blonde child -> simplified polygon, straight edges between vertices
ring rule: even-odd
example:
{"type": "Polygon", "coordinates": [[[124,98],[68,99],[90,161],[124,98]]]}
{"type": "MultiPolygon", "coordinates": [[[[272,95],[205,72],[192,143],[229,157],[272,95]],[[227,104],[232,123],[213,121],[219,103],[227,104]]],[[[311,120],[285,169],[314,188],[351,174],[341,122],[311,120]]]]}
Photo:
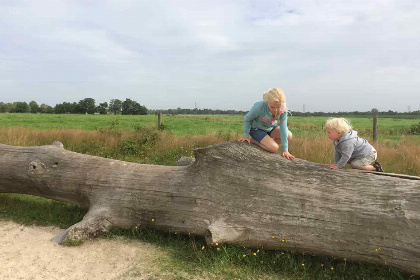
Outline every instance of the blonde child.
{"type": "Polygon", "coordinates": [[[256,144],[262,148],[270,152],[276,152],[279,148],[280,144],[282,148],[282,156],[288,159],[296,158],[288,152],[288,141],[292,139],[292,135],[287,126],[287,114],[288,110],[286,106],[286,98],[282,90],[278,88],[273,88],[263,94],[263,101],[256,102],[251,109],[246,115],[244,119],[244,137],[237,141],[256,144]],[[277,125],[277,121],[279,121],[279,126],[277,125]]]}
{"type": "Polygon", "coordinates": [[[327,166],[333,170],[343,168],[346,163],[350,163],[351,167],[355,169],[383,172],[382,168],[380,163],[376,161],[377,157],[377,152],[373,146],[369,144],[367,140],[359,137],[358,136],[356,131],[352,129],[350,122],[346,119],[342,118],[332,118],[327,120],[325,125],[328,136],[329,139],[333,140],[335,151],[334,163],[327,166]]]}

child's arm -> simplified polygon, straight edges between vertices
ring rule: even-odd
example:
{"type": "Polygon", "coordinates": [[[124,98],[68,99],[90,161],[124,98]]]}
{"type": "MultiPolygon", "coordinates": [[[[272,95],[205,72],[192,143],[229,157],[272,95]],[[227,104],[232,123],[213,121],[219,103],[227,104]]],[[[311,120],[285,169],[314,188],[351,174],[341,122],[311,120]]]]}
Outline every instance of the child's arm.
{"type": "Polygon", "coordinates": [[[344,166],[348,161],[353,153],[354,149],[354,144],[352,143],[342,143],[341,149],[342,151],[340,159],[337,161],[335,161],[335,163],[338,167],[339,168],[343,168],[344,166]]]}
{"type": "Polygon", "coordinates": [[[335,150],[334,157],[334,163],[336,163],[340,160],[341,156],[338,152],[336,148],[335,150]]]}
{"type": "Polygon", "coordinates": [[[244,120],[244,137],[250,138],[250,133],[252,120],[253,120],[258,117],[259,108],[258,103],[257,103],[253,105],[253,106],[247,114],[245,115],[244,120]]]}
{"type": "Polygon", "coordinates": [[[287,111],[281,114],[280,119],[279,128],[280,126],[280,134],[281,140],[282,152],[284,152],[288,151],[288,136],[287,117],[287,111]]]}
{"type": "Polygon", "coordinates": [[[334,164],[330,164],[327,166],[331,169],[335,170],[339,169],[339,168],[336,163],[339,161],[341,157],[341,156],[338,152],[336,148],[335,147],[334,157],[334,161],[335,163],[334,164]]]}

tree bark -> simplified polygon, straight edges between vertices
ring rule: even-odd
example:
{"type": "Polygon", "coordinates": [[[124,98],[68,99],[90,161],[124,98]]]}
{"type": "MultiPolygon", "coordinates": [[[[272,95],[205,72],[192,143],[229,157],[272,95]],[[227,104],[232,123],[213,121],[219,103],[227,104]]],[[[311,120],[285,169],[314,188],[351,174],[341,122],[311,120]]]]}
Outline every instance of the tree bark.
{"type": "Polygon", "coordinates": [[[269,153],[247,143],[229,142],[194,150],[195,160],[190,166],[165,166],[138,164],[80,154],[65,150],[60,142],[48,146],[30,147],[19,147],[0,144],[0,192],[29,194],[77,204],[90,209],[83,220],[67,229],[54,239],[60,244],[67,239],[86,239],[105,233],[111,227],[129,228],[139,226],[186,234],[204,236],[209,244],[220,243],[237,244],[245,246],[263,246],[269,249],[280,249],[381,264],[396,267],[411,273],[420,274],[420,182],[418,177],[399,178],[350,170],[331,171],[326,165],[314,163],[299,159],[288,160],[275,153],[269,153]]]}

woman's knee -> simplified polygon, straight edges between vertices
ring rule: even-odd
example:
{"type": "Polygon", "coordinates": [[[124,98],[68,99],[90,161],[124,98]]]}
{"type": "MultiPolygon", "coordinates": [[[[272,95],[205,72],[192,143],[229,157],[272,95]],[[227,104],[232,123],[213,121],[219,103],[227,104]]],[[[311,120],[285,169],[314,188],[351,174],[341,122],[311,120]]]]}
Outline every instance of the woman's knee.
{"type": "Polygon", "coordinates": [[[276,152],[279,148],[279,147],[278,143],[269,136],[268,135],[262,139],[260,143],[262,147],[266,150],[270,152],[276,152]]]}
{"type": "Polygon", "coordinates": [[[275,143],[271,143],[271,144],[267,146],[267,150],[270,152],[274,153],[275,152],[279,149],[279,146],[276,142],[272,141],[275,143]]]}

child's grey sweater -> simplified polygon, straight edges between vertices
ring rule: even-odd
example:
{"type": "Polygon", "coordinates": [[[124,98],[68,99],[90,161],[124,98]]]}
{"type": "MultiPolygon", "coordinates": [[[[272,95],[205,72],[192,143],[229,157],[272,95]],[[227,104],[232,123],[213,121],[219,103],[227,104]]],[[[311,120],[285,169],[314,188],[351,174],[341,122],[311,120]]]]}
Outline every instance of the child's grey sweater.
{"type": "Polygon", "coordinates": [[[339,141],[334,141],[335,151],[335,164],[340,168],[344,167],[347,162],[350,162],[355,159],[359,159],[367,157],[375,151],[374,147],[368,143],[366,139],[361,138],[357,136],[357,131],[350,130],[343,134],[339,141]]]}

